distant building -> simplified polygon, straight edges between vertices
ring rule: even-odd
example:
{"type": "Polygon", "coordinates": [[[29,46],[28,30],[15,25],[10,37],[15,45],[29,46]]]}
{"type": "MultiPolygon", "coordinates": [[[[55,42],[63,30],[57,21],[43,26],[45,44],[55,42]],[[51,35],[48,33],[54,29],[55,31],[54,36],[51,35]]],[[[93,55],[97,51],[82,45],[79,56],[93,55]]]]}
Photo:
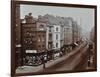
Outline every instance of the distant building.
{"type": "Polygon", "coordinates": [[[73,24],[72,26],[73,19],[71,18],[67,18],[65,19],[64,30],[64,45],[69,45],[73,43],[73,24]]]}
{"type": "Polygon", "coordinates": [[[74,43],[78,43],[80,41],[81,37],[81,30],[80,32],[81,29],[75,20],[74,22],[73,20],[73,41],[74,43]]]}

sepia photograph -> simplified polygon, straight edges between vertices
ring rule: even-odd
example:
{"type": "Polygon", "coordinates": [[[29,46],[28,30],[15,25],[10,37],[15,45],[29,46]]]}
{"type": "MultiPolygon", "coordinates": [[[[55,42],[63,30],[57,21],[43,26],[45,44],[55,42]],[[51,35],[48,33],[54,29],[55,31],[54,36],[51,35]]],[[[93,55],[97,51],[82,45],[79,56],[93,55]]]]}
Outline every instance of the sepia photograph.
{"type": "Polygon", "coordinates": [[[18,1],[12,1],[12,5],[11,10],[12,8],[11,15],[12,16],[11,23],[11,74],[14,76],[32,75],[47,74],[64,73],[79,72],[83,72],[96,71],[97,69],[97,44],[96,23],[97,23],[96,19],[96,15],[97,7],[93,5],[86,5],[68,4],[52,3],[38,2],[18,1]]]}

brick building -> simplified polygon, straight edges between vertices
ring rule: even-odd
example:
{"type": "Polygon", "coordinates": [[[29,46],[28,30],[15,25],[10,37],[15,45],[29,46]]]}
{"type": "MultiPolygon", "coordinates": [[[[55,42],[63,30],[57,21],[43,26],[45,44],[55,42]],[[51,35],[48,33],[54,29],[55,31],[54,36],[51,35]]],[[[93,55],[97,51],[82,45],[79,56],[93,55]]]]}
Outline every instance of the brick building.
{"type": "Polygon", "coordinates": [[[22,36],[22,47],[23,53],[36,53],[40,52],[45,51],[46,47],[46,23],[41,21],[39,21],[32,17],[31,13],[28,14],[30,15],[26,15],[24,20],[21,25],[22,29],[21,27],[22,34],[21,32],[22,36]]]}

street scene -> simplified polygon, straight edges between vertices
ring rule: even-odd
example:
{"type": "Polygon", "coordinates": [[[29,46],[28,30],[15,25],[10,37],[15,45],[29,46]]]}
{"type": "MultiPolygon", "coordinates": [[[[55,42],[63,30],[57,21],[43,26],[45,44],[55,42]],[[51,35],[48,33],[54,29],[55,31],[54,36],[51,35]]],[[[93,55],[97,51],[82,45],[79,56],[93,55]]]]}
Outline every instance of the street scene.
{"type": "Polygon", "coordinates": [[[78,8],[74,8],[66,7],[68,8],[62,7],[45,6],[33,5],[21,5],[17,4],[16,7],[16,17],[15,36],[15,44],[16,58],[15,62],[16,68],[16,73],[41,73],[48,73],[72,71],[77,72],[75,71],[94,70],[96,69],[96,40],[94,20],[94,9],[78,8]]]}

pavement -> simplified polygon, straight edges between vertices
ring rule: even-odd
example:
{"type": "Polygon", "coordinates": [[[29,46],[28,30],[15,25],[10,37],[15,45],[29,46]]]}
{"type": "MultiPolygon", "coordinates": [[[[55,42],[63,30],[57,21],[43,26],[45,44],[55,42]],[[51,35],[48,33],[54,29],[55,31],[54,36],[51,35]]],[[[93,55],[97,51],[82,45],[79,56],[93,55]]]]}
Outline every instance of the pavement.
{"type": "MultiPolygon", "coordinates": [[[[46,63],[45,64],[46,68],[49,68],[57,64],[58,63],[62,62],[63,61],[73,55],[78,52],[80,48],[84,47],[86,44],[87,43],[82,43],[82,44],[73,50],[69,53],[61,57],[54,60],[49,61],[46,63]]],[[[27,73],[34,72],[32,73],[38,72],[42,70],[44,70],[43,65],[44,64],[37,66],[22,66],[17,68],[16,71],[17,74],[22,73],[27,73]]],[[[72,66],[70,69],[73,68],[72,66]]],[[[77,59],[78,59],[78,58],[77,57],[77,59]]],[[[75,64],[75,61],[74,62],[75,64]]],[[[73,64],[73,63],[72,62],[72,64],[73,64]]]]}

